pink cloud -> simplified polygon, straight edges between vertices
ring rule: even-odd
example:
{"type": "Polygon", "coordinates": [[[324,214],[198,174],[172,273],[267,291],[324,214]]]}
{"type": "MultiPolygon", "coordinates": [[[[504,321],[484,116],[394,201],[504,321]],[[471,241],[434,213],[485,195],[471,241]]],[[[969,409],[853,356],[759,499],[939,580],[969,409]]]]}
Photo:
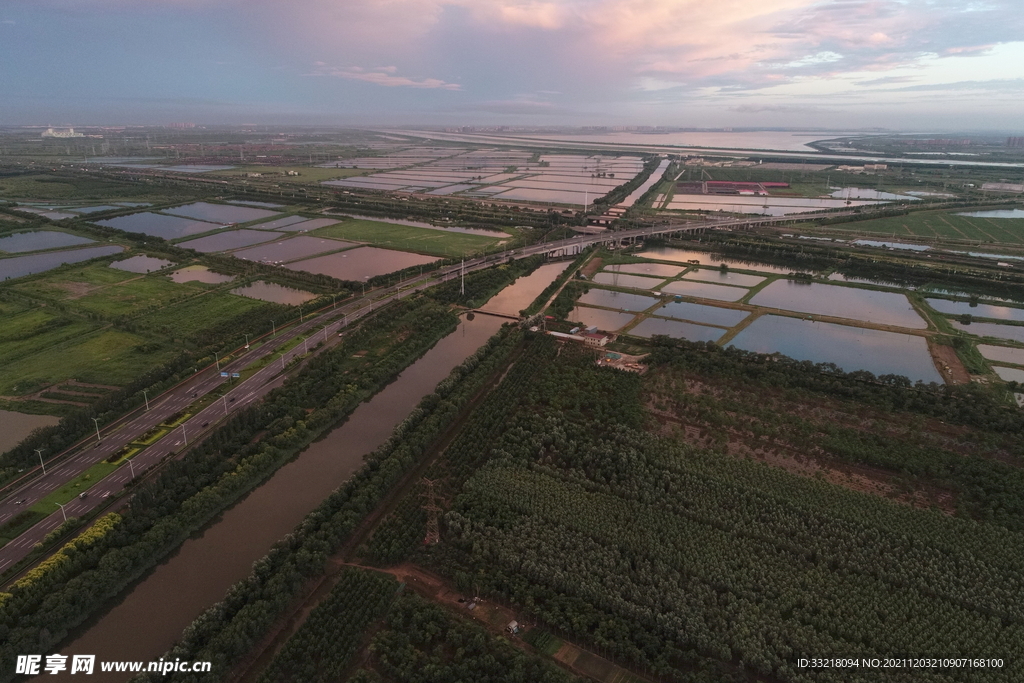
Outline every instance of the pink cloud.
{"type": "Polygon", "coordinates": [[[329,67],[318,61],[313,75],[324,75],[366,82],[387,87],[405,87],[431,89],[460,90],[460,85],[433,78],[418,79],[396,75],[397,67],[390,66],[377,68],[369,70],[357,66],[339,67],[329,67]]]}

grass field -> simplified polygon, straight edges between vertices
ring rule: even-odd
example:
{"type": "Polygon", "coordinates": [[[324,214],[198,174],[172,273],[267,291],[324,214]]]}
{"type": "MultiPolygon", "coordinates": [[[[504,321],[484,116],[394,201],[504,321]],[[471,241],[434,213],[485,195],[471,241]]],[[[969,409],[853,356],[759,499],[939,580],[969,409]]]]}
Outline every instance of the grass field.
{"type": "Polygon", "coordinates": [[[875,234],[892,237],[917,237],[931,239],[935,238],[988,243],[998,243],[1018,245],[1024,244],[1024,219],[996,219],[961,216],[945,211],[921,211],[906,215],[830,225],[828,229],[845,230],[875,234]]]}
{"type": "Polygon", "coordinates": [[[499,238],[468,234],[365,220],[351,220],[316,230],[310,234],[347,240],[370,243],[376,246],[445,257],[460,257],[482,252],[494,246],[499,242],[499,238]]]}
{"type": "Polygon", "coordinates": [[[156,333],[163,334],[171,334],[178,338],[187,336],[211,326],[225,319],[233,318],[245,312],[255,310],[268,305],[264,302],[223,292],[215,292],[192,298],[180,303],[165,307],[140,317],[135,322],[156,333]]]}
{"type": "Polygon", "coordinates": [[[9,362],[0,359],[0,395],[21,395],[45,386],[70,379],[110,385],[123,385],[155,366],[168,360],[177,351],[170,345],[158,345],[139,335],[108,328],[99,331],[68,339],[47,347],[40,347],[37,352],[9,362]]]}
{"type": "Polygon", "coordinates": [[[310,183],[343,178],[366,173],[365,169],[318,168],[305,166],[244,166],[233,169],[208,174],[226,177],[243,177],[248,173],[258,173],[265,174],[260,178],[253,178],[254,181],[266,181],[296,183],[310,183]],[[288,171],[298,172],[300,176],[289,176],[284,174],[288,171]]]}
{"type": "Polygon", "coordinates": [[[107,201],[122,199],[128,200],[151,199],[158,201],[168,201],[168,196],[151,187],[133,185],[84,176],[73,177],[41,173],[35,174],[0,178],[0,199],[23,200],[63,200],[86,201],[90,200],[107,201]]]}

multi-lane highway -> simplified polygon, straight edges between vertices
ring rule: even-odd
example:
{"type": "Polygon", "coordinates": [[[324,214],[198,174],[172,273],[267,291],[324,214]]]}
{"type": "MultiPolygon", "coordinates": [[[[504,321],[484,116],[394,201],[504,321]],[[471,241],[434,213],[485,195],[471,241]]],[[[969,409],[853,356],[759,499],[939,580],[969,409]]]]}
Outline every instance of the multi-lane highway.
{"type": "MultiPolygon", "coordinates": [[[[339,329],[394,300],[413,294],[464,271],[471,272],[509,259],[538,254],[570,255],[594,244],[671,233],[774,222],[774,218],[692,222],[587,235],[533,245],[510,252],[485,256],[405,281],[327,309],[275,336],[267,335],[227,364],[202,370],[195,377],[150,400],[148,410],[137,411],[104,429],[103,437],[90,445],[77,447],[55,458],[43,473],[39,467],[6,492],[0,504],[0,525],[7,521],[158,426],[232,380],[223,378],[219,372],[238,373],[302,335],[309,336],[310,345],[336,337],[339,329]]],[[[0,549],[0,573],[20,561],[51,531],[69,517],[77,517],[109,502],[108,497],[122,490],[130,479],[137,478],[169,456],[181,453],[189,443],[197,442],[225,416],[260,399],[286,379],[283,370],[289,361],[306,353],[306,344],[299,344],[243,380],[237,380],[220,398],[193,414],[158,441],[145,448],[111,474],[83,490],[84,496],[73,499],[61,508],[55,504],[51,514],[0,549]]]]}

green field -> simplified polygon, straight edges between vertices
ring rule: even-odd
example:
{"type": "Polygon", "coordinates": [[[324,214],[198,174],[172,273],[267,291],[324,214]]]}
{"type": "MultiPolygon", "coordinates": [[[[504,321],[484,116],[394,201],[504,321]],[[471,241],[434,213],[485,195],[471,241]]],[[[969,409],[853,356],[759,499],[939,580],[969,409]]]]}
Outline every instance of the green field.
{"type": "Polygon", "coordinates": [[[169,196],[178,196],[174,189],[169,189],[167,195],[150,186],[134,185],[85,176],[68,176],[41,173],[0,178],[0,199],[21,200],[40,200],[109,201],[122,199],[133,200],[154,198],[158,201],[167,201],[169,196]]]}
{"type": "Polygon", "coordinates": [[[37,352],[9,362],[0,361],[0,395],[21,395],[51,384],[71,379],[87,382],[111,385],[122,385],[174,355],[175,349],[169,345],[156,345],[139,335],[108,328],[79,337],[72,338],[48,347],[40,347],[37,352]]]}
{"type": "Polygon", "coordinates": [[[892,237],[914,237],[934,239],[946,239],[987,243],[1024,244],[1024,219],[996,219],[961,216],[949,211],[922,211],[899,216],[836,224],[827,226],[832,229],[869,233],[892,237]]]}
{"type": "Polygon", "coordinates": [[[311,234],[347,240],[370,243],[376,246],[445,257],[461,257],[483,252],[499,243],[499,238],[468,234],[365,220],[350,220],[339,224],[315,230],[311,234]]]}
{"type": "Polygon", "coordinates": [[[225,319],[233,318],[243,313],[270,305],[264,302],[223,292],[212,292],[155,311],[139,317],[135,322],[156,333],[163,334],[172,334],[177,338],[187,336],[212,326],[225,319]]]}

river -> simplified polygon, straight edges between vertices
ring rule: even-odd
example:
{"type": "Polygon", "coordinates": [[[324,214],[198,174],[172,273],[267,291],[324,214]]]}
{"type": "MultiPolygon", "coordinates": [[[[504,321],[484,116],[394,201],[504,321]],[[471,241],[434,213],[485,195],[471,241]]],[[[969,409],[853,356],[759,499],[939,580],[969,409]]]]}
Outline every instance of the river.
{"type": "MultiPolygon", "coordinates": [[[[450,371],[483,345],[507,320],[479,313],[469,320],[464,317],[457,329],[442,340],[371,400],[359,406],[347,421],[310,446],[193,539],[187,540],[178,551],[133,587],[119,603],[88,626],[83,633],[59,651],[64,655],[93,654],[99,661],[156,660],[180,637],[182,630],[211,604],[220,600],[231,585],[248,575],[253,562],[266,554],[274,543],[292,530],[314,508],[363,464],[364,457],[385,442],[397,425],[450,371]]],[[[535,276],[522,278],[499,294],[503,303],[516,311],[525,307],[565,266],[560,268],[542,267],[548,283],[540,284],[535,276]]],[[[128,674],[100,674],[98,669],[91,680],[124,681],[128,674]]],[[[52,680],[48,675],[37,680],[52,680]]]]}

